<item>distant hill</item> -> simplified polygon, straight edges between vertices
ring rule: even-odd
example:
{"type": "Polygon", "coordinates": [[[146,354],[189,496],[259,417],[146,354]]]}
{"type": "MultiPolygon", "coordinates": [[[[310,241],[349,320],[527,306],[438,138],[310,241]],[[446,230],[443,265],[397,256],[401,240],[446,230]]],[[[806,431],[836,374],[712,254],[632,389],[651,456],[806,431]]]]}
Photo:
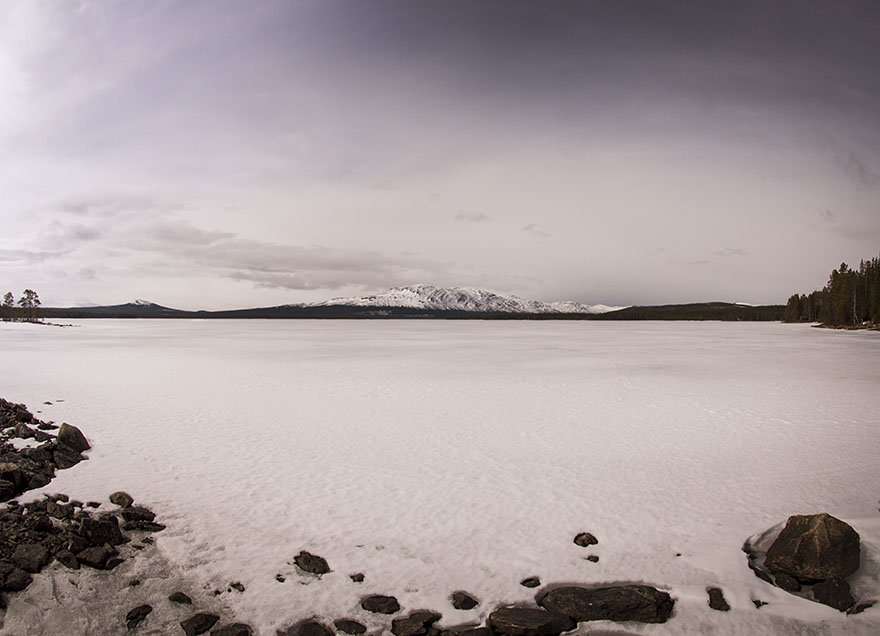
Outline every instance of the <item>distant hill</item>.
{"type": "Polygon", "coordinates": [[[116,318],[243,319],[410,319],[545,320],[683,320],[766,321],[781,320],[784,309],[783,305],[755,306],[719,302],[653,306],[635,306],[602,313],[595,313],[545,310],[540,312],[435,308],[419,306],[395,306],[336,304],[286,305],[270,307],[212,311],[189,311],[170,308],[146,301],[137,301],[118,305],[70,308],[42,308],[43,317],[59,319],[116,318]]]}

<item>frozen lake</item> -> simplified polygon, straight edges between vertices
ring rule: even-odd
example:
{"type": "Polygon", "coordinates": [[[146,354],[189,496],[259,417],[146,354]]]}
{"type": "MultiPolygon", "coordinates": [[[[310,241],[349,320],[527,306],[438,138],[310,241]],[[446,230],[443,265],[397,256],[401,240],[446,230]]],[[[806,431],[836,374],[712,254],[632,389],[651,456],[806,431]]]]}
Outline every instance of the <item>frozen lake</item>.
{"type": "Polygon", "coordinates": [[[535,592],[518,585],[523,576],[539,575],[544,583],[640,580],[672,590],[677,614],[666,624],[626,628],[645,634],[878,633],[880,607],[853,618],[774,589],[752,575],[739,548],[745,538],[794,514],[826,511],[850,522],[861,533],[870,562],[854,591],[869,598],[879,595],[876,553],[880,533],[880,334],[837,332],[783,324],[416,321],[91,321],[67,329],[0,324],[0,396],[44,410],[40,417],[79,425],[94,443],[91,460],[61,474],[46,490],[100,501],[124,488],[156,511],[169,528],[156,537],[162,550],[213,590],[241,580],[248,590],[224,595],[231,608],[266,634],[304,616],[355,617],[374,627],[389,623],[364,614],[357,604],[364,593],[395,594],[405,609],[427,607],[443,612],[446,625],[480,620],[498,603],[530,600],[535,592]],[[299,576],[288,562],[303,548],[326,557],[334,571],[320,580],[299,576]],[[473,592],[483,603],[472,611],[453,611],[447,596],[457,588],[473,592]],[[705,586],[720,585],[734,610],[725,615],[706,606],[705,586]],[[585,550],[571,543],[581,529],[597,535],[600,545],[585,550]],[[362,585],[347,578],[353,572],[366,573],[362,585]],[[753,597],[770,603],[757,611],[753,597]]]}

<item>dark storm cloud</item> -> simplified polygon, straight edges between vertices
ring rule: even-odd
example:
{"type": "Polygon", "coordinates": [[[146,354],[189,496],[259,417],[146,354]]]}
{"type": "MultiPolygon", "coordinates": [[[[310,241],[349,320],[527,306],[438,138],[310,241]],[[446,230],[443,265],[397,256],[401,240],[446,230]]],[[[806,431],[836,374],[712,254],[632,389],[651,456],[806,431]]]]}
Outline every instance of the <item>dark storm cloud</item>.
{"type": "Polygon", "coordinates": [[[176,300],[208,306],[295,301],[285,290],[310,292],[422,282],[497,287],[514,293],[620,304],[730,297],[738,300],[781,301],[797,287],[813,288],[825,269],[810,266],[819,252],[850,260],[876,252],[880,174],[880,4],[872,0],[677,1],[390,0],[206,1],[49,3],[9,0],[0,5],[0,137],[6,161],[0,175],[0,264],[15,286],[41,274],[47,294],[112,302],[146,286],[176,300]],[[712,277],[682,275],[688,263],[712,265],[712,277]],[[61,282],[56,272],[91,272],[61,282]]]}

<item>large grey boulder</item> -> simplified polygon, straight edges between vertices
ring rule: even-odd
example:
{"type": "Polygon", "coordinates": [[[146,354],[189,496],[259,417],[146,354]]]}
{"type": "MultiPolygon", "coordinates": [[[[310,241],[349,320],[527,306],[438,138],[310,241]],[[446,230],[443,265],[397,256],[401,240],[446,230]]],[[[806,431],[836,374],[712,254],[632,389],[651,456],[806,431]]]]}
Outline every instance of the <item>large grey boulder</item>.
{"type": "Polygon", "coordinates": [[[596,620],[629,621],[648,623],[663,623],[671,616],[674,605],[674,601],[669,594],[650,586],[640,585],[622,585],[617,586],[594,588],[571,586],[555,588],[539,596],[537,600],[539,605],[552,612],[566,616],[575,621],[580,622],[596,620]]]}
{"type": "Polygon", "coordinates": [[[809,515],[794,515],[789,518],[785,526],[767,552],[764,564],[772,573],[780,573],[788,575],[803,583],[812,583],[834,578],[844,578],[857,571],[860,565],[860,538],[857,532],[846,523],[826,513],[809,515]]]}
{"type": "Polygon", "coordinates": [[[575,627],[575,623],[569,618],[540,608],[522,607],[502,607],[495,610],[490,614],[487,623],[493,633],[505,636],[556,636],[575,627]]]}
{"type": "Polygon", "coordinates": [[[78,452],[83,452],[91,448],[83,433],[76,427],[63,422],[58,430],[57,437],[58,443],[71,449],[78,452]]]}

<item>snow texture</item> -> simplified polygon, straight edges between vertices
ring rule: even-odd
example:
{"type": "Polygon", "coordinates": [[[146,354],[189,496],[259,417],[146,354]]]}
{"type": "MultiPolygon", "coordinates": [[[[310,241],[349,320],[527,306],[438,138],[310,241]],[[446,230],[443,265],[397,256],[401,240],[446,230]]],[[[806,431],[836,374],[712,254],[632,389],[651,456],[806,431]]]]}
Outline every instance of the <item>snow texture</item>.
{"type": "Polygon", "coordinates": [[[880,606],[853,617],[783,592],[754,577],[740,548],[744,540],[798,513],[829,512],[853,525],[863,538],[863,567],[853,587],[861,600],[880,596],[880,427],[880,338],[869,332],[852,333],[773,323],[341,321],[93,320],[66,329],[0,324],[2,395],[44,409],[41,417],[80,425],[94,445],[89,461],[62,472],[46,490],[90,501],[122,488],[156,511],[169,529],[157,535],[157,547],[168,560],[208,591],[241,580],[247,591],[225,593],[218,600],[266,634],[307,616],[356,618],[376,630],[390,623],[358,608],[362,594],[395,594],[405,610],[425,607],[442,611],[445,625],[481,620],[499,602],[529,602],[535,594],[518,583],[533,574],[546,583],[640,581],[668,589],[677,600],[674,617],[663,625],[585,625],[581,628],[656,634],[880,634],[880,606]],[[298,572],[291,560],[302,549],[326,557],[333,571],[319,578],[298,572]],[[447,597],[462,588],[482,600],[472,611],[453,610],[447,597]],[[732,611],[716,613],[707,606],[706,586],[721,586],[732,611]],[[571,540],[581,530],[595,534],[599,545],[580,549],[571,540]],[[366,573],[363,584],[348,579],[353,572],[366,573]],[[769,603],[756,610],[753,598],[769,603]]]}

